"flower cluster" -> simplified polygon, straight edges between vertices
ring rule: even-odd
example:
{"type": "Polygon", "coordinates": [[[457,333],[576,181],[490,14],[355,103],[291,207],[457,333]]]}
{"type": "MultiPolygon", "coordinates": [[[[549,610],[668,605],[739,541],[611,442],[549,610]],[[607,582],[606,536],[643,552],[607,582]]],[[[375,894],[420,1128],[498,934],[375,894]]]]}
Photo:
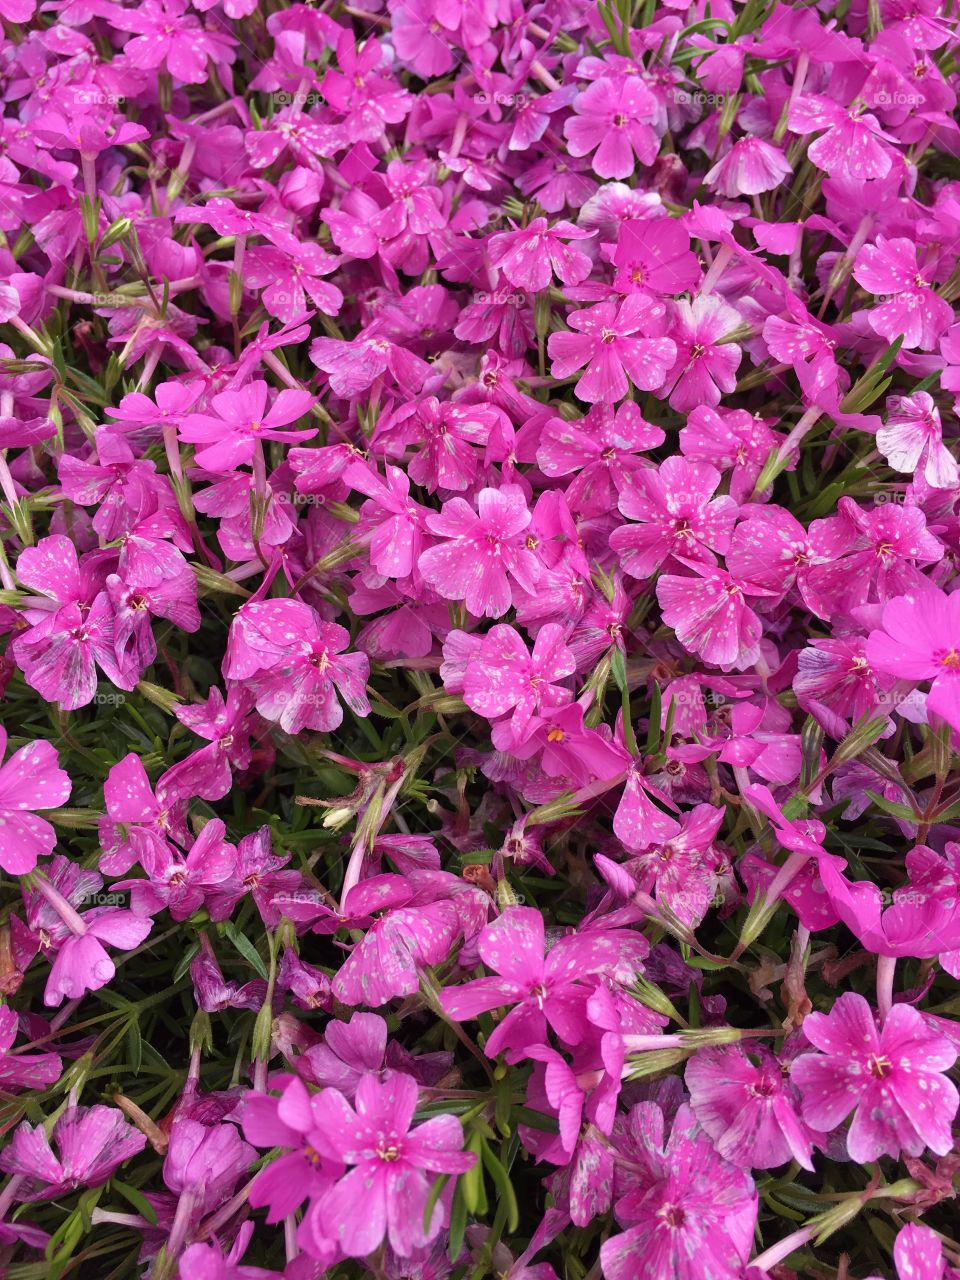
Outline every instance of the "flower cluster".
{"type": "Polygon", "coordinates": [[[0,0],[0,1172],[0,1276],[178,1280],[483,1280],[950,1280],[958,1276],[960,879],[960,171],[958,12],[948,0],[550,0],[0,0]]]}

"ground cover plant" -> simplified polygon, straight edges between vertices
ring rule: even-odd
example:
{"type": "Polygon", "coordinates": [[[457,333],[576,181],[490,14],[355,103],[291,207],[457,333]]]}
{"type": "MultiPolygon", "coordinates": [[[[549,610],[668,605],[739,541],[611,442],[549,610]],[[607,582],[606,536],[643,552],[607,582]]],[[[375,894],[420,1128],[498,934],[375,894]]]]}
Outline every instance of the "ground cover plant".
{"type": "Polygon", "coordinates": [[[956,1212],[960,943],[959,135],[955,0],[321,0],[0,0],[0,1273],[12,1280],[352,1280],[949,1280],[960,1275],[956,1212]]]}

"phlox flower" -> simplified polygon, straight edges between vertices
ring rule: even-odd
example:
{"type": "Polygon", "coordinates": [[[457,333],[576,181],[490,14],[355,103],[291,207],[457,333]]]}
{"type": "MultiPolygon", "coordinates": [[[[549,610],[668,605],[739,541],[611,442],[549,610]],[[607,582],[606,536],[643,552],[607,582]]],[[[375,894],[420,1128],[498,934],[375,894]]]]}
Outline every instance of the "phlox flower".
{"type": "Polygon", "coordinates": [[[721,394],[733,391],[736,385],[736,374],[742,355],[740,346],[726,339],[742,324],[738,312],[713,294],[700,294],[691,302],[681,301],[674,303],[674,320],[669,331],[676,353],[673,365],[666,373],[661,396],[668,396],[671,407],[682,413],[704,405],[714,407],[720,403],[721,394]]]}
{"type": "Polygon", "coordinates": [[[759,137],[751,136],[738,139],[730,149],[704,176],[704,184],[721,195],[733,198],[744,195],[755,195],[776,189],[790,174],[792,170],[781,149],[759,137]]]}
{"type": "Polygon", "coordinates": [[[493,627],[484,637],[478,653],[468,664],[464,679],[464,700],[471,709],[492,720],[512,712],[509,721],[502,721],[494,726],[494,739],[500,749],[509,750],[512,743],[522,742],[531,719],[543,707],[555,707],[571,701],[571,692],[555,683],[573,674],[575,660],[564,642],[563,627],[549,622],[537,634],[532,655],[516,629],[503,624],[493,627]]]}
{"type": "Polygon", "coordinates": [[[89,1188],[104,1184],[124,1162],[141,1151],[146,1144],[146,1137],[126,1121],[120,1109],[95,1104],[91,1107],[70,1107],[59,1117],[49,1138],[43,1124],[21,1123],[0,1157],[0,1169],[23,1178],[16,1192],[16,1199],[33,1202],[56,1199],[80,1187],[89,1188]]]}
{"type": "Polygon", "coordinates": [[[542,1041],[548,1025],[568,1044],[577,1044],[587,1031],[586,1004],[590,990],[581,981],[597,973],[625,976],[639,971],[649,947],[641,936],[618,930],[569,934],[546,949],[544,922],[539,910],[513,906],[481,932],[478,952],[485,965],[499,976],[478,979],[459,987],[447,987],[440,996],[444,1011],[456,1021],[465,1021],[497,1007],[513,1006],[486,1041],[485,1052],[492,1057],[505,1051],[509,1062],[522,1058],[527,1047],[542,1041]]]}
{"type": "Polygon", "coordinates": [[[954,489],[960,479],[960,472],[957,462],[944,444],[940,414],[932,397],[927,392],[918,392],[913,395],[890,397],[887,402],[887,422],[877,432],[877,448],[894,470],[910,474],[921,470],[926,483],[935,489],[954,489]]]}
{"type": "Polygon", "coordinates": [[[592,265],[590,257],[564,242],[589,238],[594,234],[565,221],[558,221],[551,227],[544,217],[532,219],[525,227],[493,236],[488,243],[487,251],[490,262],[499,267],[512,285],[537,293],[549,285],[555,274],[563,284],[577,285],[589,275],[592,265]]]}
{"type": "Polygon", "coordinates": [[[727,551],[738,507],[730,496],[714,496],[721,480],[721,473],[705,463],[692,462],[680,456],[671,456],[658,467],[636,472],[619,496],[619,510],[632,522],[614,530],[610,536],[610,546],[617,554],[623,570],[634,578],[648,579],[675,553],[681,557],[715,563],[717,553],[723,554],[727,551]]]}
{"type": "Polygon", "coordinates": [[[665,434],[662,429],[646,422],[634,402],[626,401],[614,410],[609,404],[595,404],[584,418],[571,422],[559,417],[550,419],[544,426],[536,456],[538,466],[550,477],[571,476],[564,495],[571,511],[587,516],[599,515],[609,511],[637,473],[648,467],[650,463],[637,455],[663,443],[665,434]]]}
{"type": "Polygon", "coordinates": [[[724,669],[744,670],[754,662],[762,633],[760,618],[747,603],[747,597],[769,595],[768,591],[760,586],[738,580],[724,570],[691,561],[687,563],[697,576],[663,575],[658,579],[656,589],[664,623],[673,628],[681,644],[690,652],[699,654],[706,662],[724,669]]]}
{"type": "Polygon", "coordinates": [[[875,244],[864,246],[859,252],[854,269],[855,280],[872,294],[884,296],[888,299],[869,311],[868,320],[873,330],[890,343],[902,336],[903,347],[931,351],[953,320],[952,308],[936,292],[929,277],[929,270],[919,266],[916,243],[904,237],[888,238],[878,233],[875,244]]]}
{"type": "Polygon", "coordinates": [[[287,733],[296,733],[305,727],[326,731],[337,727],[344,719],[337,692],[358,716],[370,714],[365,689],[370,663],[365,654],[343,652],[349,643],[349,632],[337,624],[324,622],[312,607],[300,601],[285,599],[260,601],[244,605],[233,618],[223,672],[228,680],[242,680],[255,697],[256,708],[264,718],[280,724],[287,733]]]}
{"type": "Polygon", "coordinates": [[[587,365],[575,388],[576,396],[588,402],[614,403],[624,398],[629,388],[628,378],[638,389],[649,391],[659,388],[676,358],[677,346],[671,338],[663,336],[666,306],[644,294],[631,294],[620,303],[606,302],[567,315],[570,330],[552,333],[547,341],[553,376],[562,380],[587,365]]]}
{"type": "Polygon", "coordinates": [[[765,1047],[751,1045],[748,1050],[739,1045],[702,1049],[687,1063],[684,1080],[690,1092],[692,1108],[698,1121],[714,1142],[718,1153],[725,1159],[743,1168],[776,1168],[794,1159],[805,1169],[813,1170],[811,1132],[799,1116],[799,1092],[784,1076],[780,1062],[765,1047]]]}
{"type": "Polygon", "coordinates": [[[308,392],[289,389],[281,390],[267,409],[268,384],[256,380],[237,390],[223,391],[211,398],[212,413],[188,413],[178,426],[178,433],[184,442],[202,445],[196,454],[196,463],[210,470],[223,471],[252,461],[259,442],[266,440],[290,444],[311,438],[317,431],[313,428],[292,431],[283,429],[309,411],[315,399],[308,392]]]}
{"type": "MultiPolygon", "coordinates": [[[[38,740],[16,750],[0,768],[0,866],[11,875],[23,875],[33,870],[39,858],[52,854],[56,843],[56,832],[51,824],[36,814],[36,810],[53,809],[65,804],[71,793],[71,782],[67,773],[59,767],[59,754],[48,741],[38,740]]],[[[8,738],[6,730],[0,725],[0,761],[6,753],[8,738]]]]}
{"type": "Polygon", "coordinates": [[[960,593],[948,594],[929,583],[924,590],[887,600],[881,616],[881,628],[871,631],[867,639],[866,657],[872,668],[879,673],[914,682],[932,682],[926,701],[928,711],[940,716],[956,729],[960,731],[960,593]]]}
{"type": "Polygon", "coordinates": [[[427,1223],[423,1223],[433,1174],[463,1174],[476,1162],[476,1155],[463,1151],[464,1131],[455,1116],[441,1114],[412,1127],[418,1094],[417,1084],[410,1075],[395,1072],[382,1082],[369,1073],[358,1082],[353,1106],[337,1089],[327,1088],[312,1100],[311,1111],[318,1125],[314,1138],[321,1155],[351,1167],[322,1198],[316,1215],[334,1235],[346,1256],[367,1257],[387,1238],[394,1252],[404,1258],[433,1239],[444,1225],[445,1209],[438,1201],[427,1223]]]}
{"type": "Polygon", "coordinates": [[[505,485],[499,489],[485,488],[477,496],[477,512],[462,498],[454,498],[444,503],[441,512],[427,517],[428,529],[445,541],[420,554],[418,567],[425,580],[446,599],[464,601],[468,610],[477,616],[501,617],[510,608],[513,582],[530,593],[534,591],[541,572],[541,564],[531,547],[526,533],[532,518],[522,491],[518,486],[505,485]]]}
{"type": "Polygon", "coordinates": [[[807,1039],[819,1053],[801,1054],[791,1065],[791,1078],[802,1093],[804,1120],[828,1133],[854,1113],[846,1139],[850,1158],[863,1164],[883,1156],[919,1155],[927,1148],[941,1155],[952,1149],[951,1123],[960,1104],[960,1094],[944,1073],[957,1061],[957,1047],[930,1029],[921,1014],[908,1004],[894,1004],[879,1031],[867,1000],[854,992],[839,995],[829,1014],[812,1013],[804,1019],[803,1029],[807,1039]]]}
{"type": "Polygon", "coordinates": [[[592,165],[595,173],[604,178],[627,178],[634,172],[636,159],[643,165],[652,164],[660,143],[652,126],[658,115],[658,104],[650,89],[637,77],[626,78],[618,83],[606,76],[593,81],[573,102],[574,116],[567,120],[564,129],[570,155],[577,157],[593,154],[592,165]]]}
{"type": "Polygon", "coordinates": [[[740,1280],[752,1243],[757,1214],[757,1193],[750,1175],[720,1157],[688,1106],[679,1108],[668,1137],[664,1112],[655,1102],[641,1102],[632,1108],[618,1146],[626,1166],[618,1187],[615,1215],[626,1230],[609,1238],[601,1246],[601,1263],[606,1280],[632,1280],[639,1275],[657,1280],[695,1280],[708,1273],[712,1280],[740,1280]]]}

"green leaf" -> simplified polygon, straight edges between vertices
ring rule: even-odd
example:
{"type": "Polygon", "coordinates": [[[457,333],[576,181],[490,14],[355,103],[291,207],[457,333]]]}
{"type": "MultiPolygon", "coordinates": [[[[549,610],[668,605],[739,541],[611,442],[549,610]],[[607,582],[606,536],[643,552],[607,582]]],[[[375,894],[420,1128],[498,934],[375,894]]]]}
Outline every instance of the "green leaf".
{"type": "Polygon", "coordinates": [[[864,792],[874,804],[885,813],[897,818],[915,822],[918,816],[913,809],[906,805],[891,801],[867,788],[864,792]]]}
{"type": "Polygon", "coordinates": [[[181,981],[188,971],[191,963],[200,950],[200,946],[199,942],[194,942],[189,946],[177,965],[173,973],[172,982],[174,986],[181,981]]]}
{"type": "Polygon", "coordinates": [[[450,1216],[448,1247],[448,1256],[451,1262],[456,1262],[462,1249],[467,1220],[467,1208],[458,1183],[453,1199],[450,1216]]]}
{"type": "Polygon", "coordinates": [[[429,1229],[435,1207],[451,1175],[447,1174],[440,1174],[432,1185],[425,1204],[423,1223],[424,1232],[429,1229]]]}
{"type": "Polygon", "coordinates": [[[262,958],[251,942],[240,932],[232,921],[226,921],[223,926],[223,932],[236,949],[250,964],[265,981],[269,980],[268,971],[262,958]]]}
{"type": "Polygon", "coordinates": [[[157,1225],[157,1217],[156,1212],[151,1204],[139,1190],[120,1180],[113,1178],[110,1183],[110,1187],[117,1192],[143,1217],[152,1225],[157,1225]]]}
{"type": "Polygon", "coordinates": [[[483,1164],[489,1174],[499,1193],[502,1201],[507,1207],[507,1222],[508,1230],[512,1233],[517,1231],[519,1224],[519,1212],[517,1198],[507,1170],[484,1141],[481,1146],[481,1155],[483,1164]]]}

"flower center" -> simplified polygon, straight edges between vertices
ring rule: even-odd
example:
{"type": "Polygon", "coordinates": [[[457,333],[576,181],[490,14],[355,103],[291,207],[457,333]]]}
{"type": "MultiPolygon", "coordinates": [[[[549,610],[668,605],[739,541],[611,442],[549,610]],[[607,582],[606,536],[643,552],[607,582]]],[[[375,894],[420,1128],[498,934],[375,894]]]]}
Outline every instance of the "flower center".
{"type": "Polygon", "coordinates": [[[670,1204],[666,1204],[658,1210],[658,1216],[670,1227],[675,1229],[682,1228],[685,1223],[686,1214],[682,1207],[670,1204]]]}
{"type": "Polygon", "coordinates": [[[881,1054],[871,1054],[867,1061],[867,1069],[869,1073],[877,1079],[883,1079],[889,1074],[892,1065],[889,1058],[881,1054]]]}

